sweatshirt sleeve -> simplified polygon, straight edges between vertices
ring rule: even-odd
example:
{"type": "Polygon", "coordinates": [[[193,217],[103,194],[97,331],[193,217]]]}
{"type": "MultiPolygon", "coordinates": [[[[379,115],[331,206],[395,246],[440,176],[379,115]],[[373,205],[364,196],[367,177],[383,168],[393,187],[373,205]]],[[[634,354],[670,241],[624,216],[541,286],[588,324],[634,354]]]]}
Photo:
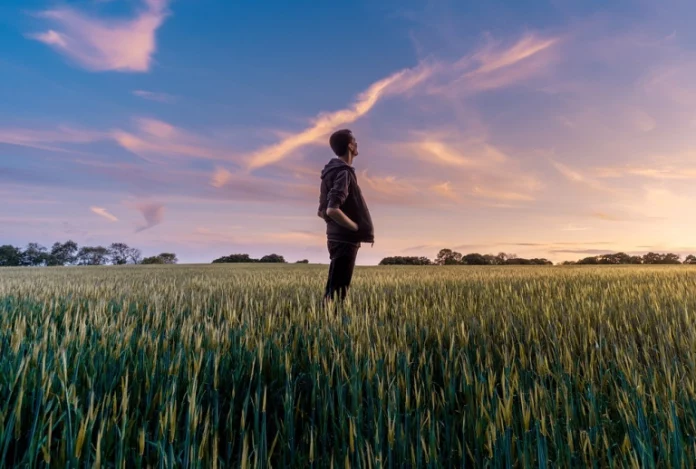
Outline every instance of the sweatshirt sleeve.
{"type": "Polygon", "coordinates": [[[350,182],[349,171],[345,170],[338,173],[328,194],[328,203],[327,208],[340,208],[348,197],[350,186],[350,182]]]}

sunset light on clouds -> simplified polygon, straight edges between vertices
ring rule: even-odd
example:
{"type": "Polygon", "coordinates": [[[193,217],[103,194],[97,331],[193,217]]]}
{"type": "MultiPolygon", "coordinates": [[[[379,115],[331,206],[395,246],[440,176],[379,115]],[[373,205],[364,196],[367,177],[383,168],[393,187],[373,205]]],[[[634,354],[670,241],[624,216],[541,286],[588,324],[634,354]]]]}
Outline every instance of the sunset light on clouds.
{"type": "Polygon", "coordinates": [[[323,221],[316,216],[321,169],[332,156],[328,136],[340,127],[353,129],[361,151],[353,164],[375,224],[375,245],[361,248],[357,264],[375,264],[385,256],[435,256],[442,247],[481,253],[507,252],[559,261],[612,251],[696,253],[690,210],[696,203],[696,35],[691,23],[696,6],[683,0],[584,2],[558,0],[475,2],[435,1],[358,1],[342,6],[314,2],[253,4],[207,0],[28,0],[11,0],[0,3],[0,146],[0,244],[52,243],[72,239],[81,244],[124,242],[142,249],[146,255],[174,251],[181,262],[204,262],[236,252],[258,257],[274,252],[293,260],[328,263],[323,221]]]}

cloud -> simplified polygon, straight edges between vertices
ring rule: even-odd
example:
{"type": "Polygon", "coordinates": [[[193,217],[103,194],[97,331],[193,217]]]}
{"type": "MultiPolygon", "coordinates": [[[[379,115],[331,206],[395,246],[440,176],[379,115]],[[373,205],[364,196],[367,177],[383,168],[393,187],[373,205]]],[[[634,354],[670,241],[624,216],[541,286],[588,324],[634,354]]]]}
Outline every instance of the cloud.
{"type": "Polygon", "coordinates": [[[100,207],[93,206],[89,208],[92,212],[110,221],[115,222],[119,219],[110,213],[104,208],[100,207]]]}
{"type": "Polygon", "coordinates": [[[472,94],[477,92],[503,88],[541,74],[551,63],[554,56],[549,54],[560,41],[558,37],[541,37],[536,34],[530,33],[525,35],[512,45],[507,46],[498,41],[490,41],[481,49],[460,59],[447,72],[451,79],[433,85],[429,88],[429,92],[435,94],[451,95],[472,94]]]}
{"type": "Polygon", "coordinates": [[[622,221],[623,219],[621,217],[603,212],[595,212],[591,214],[591,217],[607,221],[622,221]]]}
{"type": "Polygon", "coordinates": [[[114,140],[120,146],[148,161],[153,161],[158,157],[164,157],[168,160],[175,156],[203,159],[222,160],[233,160],[234,156],[230,151],[208,138],[197,135],[158,119],[139,117],[133,119],[135,131],[130,132],[119,129],[113,130],[108,134],[110,139],[114,140]]]}
{"type": "Polygon", "coordinates": [[[505,154],[490,144],[479,142],[462,142],[456,145],[461,149],[455,149],[454,145],[438,140],[434,140],[432,136],[425,136],[425,140],[415,143],[411,149],[423,159],[429,162],[446,166],[450,166],[468,168],[476,168],[489,167],[507,162],[509,159],[505,154]],[[469,152],[471,156],[467,155],[469,152]]]}
{"type": "Polygon", "coordinates": [[[592,255],[612,254],[618,252],[614,250],[590,249],[584,249],[553,249],[549,250],[550,253],[559,254],[584,254],[594,256],[592,255]]]}
{"type": "Polygon", "coordinates": [[[63,152],[68,151],[64,149],[50,144],[82,144],[94,142],[104,137],[104,133],[81,129],[75,129],[68,126],[59,126],[54,130],[37,130],[17,128],[0,129],[0,143],[22,146],[53,151],[63,152]]]}
{"type": "Polygon", "coordinates": [[[526,78],[538,69],[528,70],[521,74],[514,72],[515,65],[533,57],[550,48],[558,42],[558,38],[540,38],[531,34],[525,36],[510,47],[501,47],[498,42],[454,63],[434,62],[423,62],[412,68],[404,69],[372,84],[367,90],[360,94],[350,107],[335,112],[318,114],[311,126],[298,133],[290,134],[276,144],[263,148],[249,156],[246,169],[253,170],[279,162],[301,147],[319,142],[339,127],[354,122],[366,114],[382,99],[389,96],[402,95],[411,92],[418,86],[432,80],[440,83],[432,86],[430,91],[447,89],[462,83],[472,91],[506,86],[518,80],[526,78]],[[495,77],[496,71],[503,74],[495,77]]]}
{"type": "Polygon", "coordinates": [[[527,34],[511,47],[496,50],[495,46],[499,44],[492,44],[474,55],[473,59],[481,64],[479,67],[465,75],[466,77],[491,73],[511,66],[531,57],[549,48],[558,42],[558,38],[540,38],[533,34],[527,34]]]}
{"type": "Polygon", "coordinates": [[[433,67],[422,64],[414,68],[402,70],[374,83],[365,91],[361,93],[349,108],[333,112],[320,114],[313,120],[312,125],[301,132],[289,135],[278,143],[264,148],[252,154],[248,159],[247,168],[253,170],[281,161],[294,151],[304,146],[316,143],[327,136],[339,127],[354,122],[366,114],[383,98],[392,95],[404,94],[431,76],[434,71],[433,67]]]}
{"type": "Polygon", "coordinates": [[[533,196],[526,194],[510,191],[484,187],[474,186],[471,191],[473,196],[507,201],[531,201],[536,199],[533,196]]]}
{"type": "Polygon", "coordinates": [[[457,195],[453,189],[452,190],[451,182],[447,181],[442,183],[431,186],[431,190],[440,196],[454,200],[458,199],[457,195]]]}
{"type": "Polygon", "coordinates": [[[158,225],[162,223],[164,219],[164,213],[165,209],[164,205],[157,203],[139,203],[135,206],[140,212],[145,220],[145,224],[139,227],[136,231],[136,233],[141,232],[158,225]]]}
{"type": "Polygon", "coordinates": [[[233,175],[229,171],[223,168],[216,168],[216,169],[211,178],[210,184],[214,187],[218,188],[222,187],[228,183],[231,179],[233,175]]]}
{"type": "Polygon", "coordinates": [[[144,90],[133,90],[132,94],[147,100],[159,102],[164,103],[170,103],[175,100],[174,96],[167,94],[168,93],[155,92],[144,90]]]}
{"type": "Polygon", "coordinates": [[[38,16],[55,25],[56,29],[50,29],[45,32],[27,35],[28,37],[44,43],[73,60],[83,67],[91,71],[146,72],[151,68],[153,56],[156,50],[155,34],[168,15],[168,0],[144,0],[142,7],[131,19],[98,18],[69,7],[41,11],[38,16]]]}
{"type": "Polygon", "coordinates": [[[606,186],[595,179],[565,164],[552,160],[551,163],[554,168],[564,177],[568,180],[575,183],[583,185],[597,191],[612,192],[616,192],[616,190],[606,186]]]}
{"type": "Polygon", "coordinates": [[[590,229],[589,227],[579,226],[571,224],[570,224],[563,226],[560,231],[576,232],[574,231],[585,231],[590,229]]]}
{"type": "Polygon", "coordinates": [[[594,171],[598,178],[619,178],[629,176],[635,176],[649,179],[666,180],[687,180],[696,179],[696,168],[683,165],[672,164],[668,165],[655,165],[651,166],[627,165],[611,167],[598,167],[594,171]]]}
{"type": "Polygon", "coordinates": [[[404,204],[411,205],[424,202],[422,195],[417,183],[413,181],[398,177],[393,175],[385,176],[370,176],[365,169],[360,175],[361,186],[371,202],[374,203],[404,204]]]}

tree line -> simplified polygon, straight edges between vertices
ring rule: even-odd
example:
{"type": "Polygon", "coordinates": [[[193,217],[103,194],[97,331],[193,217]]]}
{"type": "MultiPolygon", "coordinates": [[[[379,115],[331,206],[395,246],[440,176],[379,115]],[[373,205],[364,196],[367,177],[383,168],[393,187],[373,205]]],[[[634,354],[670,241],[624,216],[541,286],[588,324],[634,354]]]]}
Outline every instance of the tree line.
{"type": "Polygon", "coordinates": [[[55,242],[50,249],[35,242],[30,243],[23,249],[9,244],[0,246],[0,266],[13,267],[31,266],[35,267],[46,266],[92,265],[159,264],[176,264],[178,260],[175,253],[162,253],[158,255],[144,258],[140,249],[131,247],[124,243],[113,243],[107,247],[103,246],[80,246],[72,240],[64,242],[55,242]]]}
{"type": "MultiPolygon", "coordinates": [[[[516,255],[502,252],[496,255],[475,253],[463,255],[451,249],[442,249],[434,261],[426,257],[404,256],[396,256],[383,258],[379,265],[554,265],[551,261],[544,258],[534,258],[530,259],[520,258],[516,255]]],[[[576,261],[564,261],[560,265],[618,265],[623,264],[646,265],[673,264],[696,264],[696,256],[688,254],[682,262],[680,255],[672,253],[658,253],[650,252],[642,256],[636,255],[630,255],[622,252],[587,257],[576,261]]]]}
{"type": "MultiPolygon", "coordinates": [[[[249,254],[233,254],[221,257],[212,261],[213,264],[220,263],[288,263],[283,256],[274,253],[263,256],[259,259],[251,258],[249,254]]],[[[306,259],[295,261],[296,264],[307,264],[310,262],[306,259]]]]}
{"type": "Polygon", "coordinates": [[[380,261],[379,265],[552,265],[552,262],[544,258],[536,258],[530,259],[520,258],[515,254],[510,254],[501,252],[496,255],[490,254],[486,254],[472,253],[464,255],[451,249],[441,249],[434,261],[426,257],[400,256],[386,257],[380,261]]]}
{"type": "Polygon", "coordinates": [[[623,252],[597,255],[584,258],[577,261],[566,261],[561,264],[566,265],[608,265],[631,264],[649,264],[653,265],[666,264],[696,264],[696,256],[692,255],[687,255],[682,263],[680,255],[672,253],[658,253],[650,252],[642,256],[634,255],[630,255],[623,252]]]}

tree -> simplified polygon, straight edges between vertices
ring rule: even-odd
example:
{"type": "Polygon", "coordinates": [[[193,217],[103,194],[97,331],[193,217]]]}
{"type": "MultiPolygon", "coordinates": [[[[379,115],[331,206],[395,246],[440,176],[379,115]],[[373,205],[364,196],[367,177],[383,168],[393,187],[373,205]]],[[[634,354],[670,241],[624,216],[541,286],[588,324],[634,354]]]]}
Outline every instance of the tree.
{"type": "Polygon", "coordinates": [[[486,258],[482,255],[478,253],[472,253],[461,257],[461,263],[467,265],[490,265],[486,258]]]}
{"type": "Polygon", "coordinates": [[[628,254],[621,252],[613,254],[607,254],[601,255],[597,257],[599,264],[609,264],[613,265],[620,264],[628,264],[631,258],[628,254]]]}
{"type": "Polygon", "coordinates": [[[657,253],[650,252],[643,256],[643,263],[646,264],[659,264],[663,261],[663,256],[657,253]]]}
{"type": "Polygon", "coordinates": [[[164,264],[175,264],[179,261],[174,253],[162,253],[157,256],[162,259],[164,264]]]}
{"type": "Polygon", "coordinates": [[[152,257],[147,257],[142,260],[142,264],[144,265],[159,264],[163,264],[165,263],[163,259],[159,256],[150,256],[152,257]]]}
{"type": "Polygon", "coordinates": [[[427,257],[403,256],[396,256],[392,257],[386,257],[380,261],[379,265],[430,265],[433,263],[427,257]]]}
{"type": "Polygon", "coordinates": [[[595,256],[591,257],[587,257],[577,262],[577,264],[584,265],[597,265],[598,263],[598,258],[595,256]]]}
{"type": "Polygon", "coordinates": [[[112,243],[109,248],[109,254],[112,264],[117,265],[124,265],[128,262],[129,254],[130,249],[128,245],[124,243],[112,243]]]}
{"type": "Polygon", "coordinates": [[[56,242],[53,245],[50,252],[48,263],[49,266],[62,266],[74,264],[76,261],[76,255],[78,251],[78,244],[71,240],[64,243],[56,242]]]}
{"type": "Polygon", "coordinates": [[[253,259],[252,260],[248,254],[232,254],[228,256],[224,256],[214,260],[213,263],[246,263],[257,262],[257,260],[253,259]]]}
{"type": "Polygon", "coordinates": [[[286,263],[286,262],[283,256],[276,254],[270,254],[262,257],[259,261],[259,262],[264,263],[286,263]]]}
{"type": "Polygon", "coordinates": [[[174,253],[161,253],[160,255],[148,257],[142,260],[142,264],[175,264],[179,261],[174,253]]]}
{"type": "Polygon", "coordinates": [[[22,262],[22,253],[21,249],[11,245],[2,245],[0,248],[0,266],[5,266],[9,267],[16,266],[20,266],[22,262]]]}
{"type": "Polygon", "coordinates": [[[510,259],[506,259],[506,265],[531,265],[532,263],[530,260],[522,258],[514,258],[510,259]]]}
{"type": "Polygon", "coordinates": [[[517,254],[510,254],[503,252],[501,252],[497,254],[496,259],[496,264],[499,265],[505,265],[507,260],[517,258],[517,254]]]}
{"type": "Polygon", "coordinates": [[[680,257],[678,254],[670,253],[663,255],[663,263],[666,264],[681,264],[680,257]]]}
{"type": "Polygon", "coordinates": [[[457,252],[450,249],[442,249],[438,254],[435,262],[440,265],[452,265],[461,264],[462,254],[457,252]]]}
{"type": "Polygon", "coordinates": [[[129,248],[127,251],[127,260],[133,264],[140,264],[142,261],[142,254],[140,250],[141,249],[133,248],[129,248]]]}
{"type": "Polygon", "coordinates": [[[78,252],[77,257],[79,265],[104,265],[107,263],[109,255],[109,250],[102,246],[98,246],[94,247],[84,246],[78,252]]]}
{"type": "Polygon", "coordinates": [[[310,262],[306,259],[302,259],[304,260],[300,260],[296,261],[296,264],[307,264],[310,262]]]}
{"type": "Polygon", "coordinates": [[[686,264],[696,264],[696,256],[689,254],[685,259],[683,263],[686,264]]]}
{"type": "Polygon", "coordinates": [[[26,248],[22,254],[22,259],[21,263],[25,266],[42,266],[48,264],[48,253],[47,249],[43,246],[37,243],[29,243],[26,248]]]}

